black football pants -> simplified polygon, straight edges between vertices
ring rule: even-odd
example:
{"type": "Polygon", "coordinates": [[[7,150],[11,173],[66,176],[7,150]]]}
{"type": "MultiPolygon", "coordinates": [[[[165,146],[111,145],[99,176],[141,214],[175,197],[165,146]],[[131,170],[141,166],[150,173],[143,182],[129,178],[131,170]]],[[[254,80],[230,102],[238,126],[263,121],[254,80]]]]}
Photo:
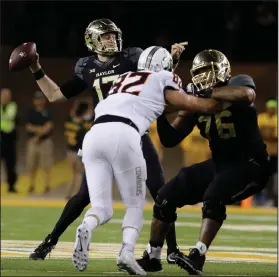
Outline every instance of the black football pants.
{"type": "Polygon", "coordinates": [[[161,189],[160,189],[158,193],[160,201],[166,200],[168,204],[169,209],[175,211],[177,207],[182,207],[186,205],[193,205],[201,202],[210,201],[220,201],[227,205],[244,199],[256,193],[260,190],[264,188],[269,178],[270,174],[267,164],[262,165],[252,162],[240,162],[232,164],[223,165],[217,169],[212,159],[187,167],[181,169],[178,174],[161,189]]]}

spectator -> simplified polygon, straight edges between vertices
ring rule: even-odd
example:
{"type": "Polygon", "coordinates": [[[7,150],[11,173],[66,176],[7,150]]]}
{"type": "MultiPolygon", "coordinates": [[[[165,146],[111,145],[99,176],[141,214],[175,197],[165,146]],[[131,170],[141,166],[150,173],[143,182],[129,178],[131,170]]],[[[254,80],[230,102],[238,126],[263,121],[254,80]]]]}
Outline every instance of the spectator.
{"type": "Polygon", "coordinates": [[[184,165],[185,166],[190,166],[194,164],[202,162],[210,158],[211,153],[209,148],[208,141],[200,135],[200,130],[196,127],[195,126],[193,130],[180,144],[180,146],[183,151],[184,165]]]}
{"type": "MultiPolygon", "coordinates": [[[[64,133],[66,137],[67,143],[67,157],[71,165],[73,174],[72,175],[72,179],[71,183],[70,188],[67,194],[67,198],[70,198],[75,191],[75,190],[80,184],[82,180],[82,175],[84,168],[81,159],[77,154],[78,150],[82,148],[83,139],[86,133],[90,128],[88,124],[89,122],[84,119],[85,116],[88,112],[88,107],[89,107],[88,103],[82,102],[78,103],[76,102],[73,106],[69,117],[65,123],[65,131],[64,133]]],[[[90,124],[92,126],[92,120],[90,124]]]]}
{"type": "Polygon", "coordinates": [[[275,205],[277,202],[276,190],[277,184],[277,179],[276,177],[278,165],[277,140],[278,135],[277,122],[277,102],[275,99],[271,99],[266,102],[266,111],[258,115],[258,119],[259,127],[261,131],[262,135],[267,146],[267,150],[271,158],[271,167],[272,165],[273,178],[271,178],[270,182],[267,186],[266,190],[267,204],[275,205]]]}
{"type": "Polygon", "coordinates": [[[150,125],[149,132],[150,136],[156,150],[158,154],[160,162],[162,162],[163,158],[163,148],[160,142],[160,139],[157,132],[157,121],[155,121],[150,125]]]}
{"type": "Polygon", "coordinates": [[[16,103],[12,101],[12,94],[11,90],[7,88],[3,88],[1,91],[1,161],[3,160],[5,164],[7,177],[8,186],[8,190],[11,194],[16,192],[15,185],[17,180],[16,165],[16,122],[17,112],[18,108],[16,103]]]}
{"type": "Polygon", "coordinates": [[[28,137],[27,148],[27,167],[30,173],[30,184],[29,193],[33,192],[35,188],[36,175],[39,165],[44,169],[45,175],[45,193],[50,190],[50,179],[51,167],[53,163],[53,150],[52,131],[54,126],[50,112],[46,107],[47,101],[44,95],[41,91],[36,91],[33,100],[33,108],[29,111],[27,120],[26,124],[26,128],[28,137]]]}

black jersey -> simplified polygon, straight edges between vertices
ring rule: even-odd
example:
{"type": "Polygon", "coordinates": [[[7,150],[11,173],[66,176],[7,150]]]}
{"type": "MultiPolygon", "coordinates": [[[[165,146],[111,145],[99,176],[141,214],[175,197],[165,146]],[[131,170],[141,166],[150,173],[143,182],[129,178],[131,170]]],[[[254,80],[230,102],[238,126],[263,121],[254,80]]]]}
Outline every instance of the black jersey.
{"type": "MultiPolygon", "coordinates": [[[[202,136],[208,139],[214,161],[221,163],[253,158],[262,159],[266,159],[267,156],[266,147],[261,136],[257,120],[257,113],[254,103],[249,106],[237,103],[228,103],[226,109],[218,113],[211,115],[198,115],[197,125],[202,136]]],[[[227,85],[230,86],[248,86],[252,88],[256,88],[253,80],[250,76],[244,75],[238,75],[231,78],[227,85]]]]}
{"type": "Polygon", "coordinates": [[[127,48],[120,53],[117,54],[112,57],[106,62],[100,62],[95,55],[90,56],[79,59],[75,66],[74,77],[72,81],[67,83],[60,88],[62,92],[66,98],[70,98],[78,94],[84,90],[87,89],[91,90],[93,99],[94,106],[95,108],[97,104],[108,96],[108,92],[111,87],[112,83],[122,74],[129,71],[137,71],[137,64],[139,57],[143,50],[139,48],[127,48]]]}

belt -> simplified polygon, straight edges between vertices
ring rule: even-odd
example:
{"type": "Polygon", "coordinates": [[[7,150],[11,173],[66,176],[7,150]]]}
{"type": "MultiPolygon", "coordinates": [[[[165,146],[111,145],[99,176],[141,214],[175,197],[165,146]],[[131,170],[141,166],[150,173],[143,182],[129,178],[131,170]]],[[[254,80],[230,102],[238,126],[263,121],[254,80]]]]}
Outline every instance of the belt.
{"type": "Polygon", "coordinates": [[[139,130],[138,128],[130,119],[119,116],[113,115],[104,115],[99,117],[94,121],[94,125],[97,124],[101,123],[116,122],[120,122],[128,125],[132,127],[138,132],[139,132],[139,130]]]}

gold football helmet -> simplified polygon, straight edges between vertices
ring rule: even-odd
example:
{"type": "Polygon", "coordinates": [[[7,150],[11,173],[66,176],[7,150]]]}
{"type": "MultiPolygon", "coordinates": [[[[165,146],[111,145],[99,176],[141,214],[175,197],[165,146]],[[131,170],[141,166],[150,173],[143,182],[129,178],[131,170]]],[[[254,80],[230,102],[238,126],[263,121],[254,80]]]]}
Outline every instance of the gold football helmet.
{"type": "Polygon", "coordinates": [[[192,76],[192,81],[198,90],[198,91],[216,86],[220,82],[224,83],[231,78],[231,68],[230,63],[226,56],[219,51],[215,50],[208,49],[210,50],[204,50],[197,54],[194,59],[192,65],[190,72],[192,76]]]}
{"type": "Polygon", "coordinates": [[[89,51],[101,54],[110,56],[117,52],[120,52],[122,49],[122,33],[121,31],[111,20],[107,19],[99,19],[91,22],[86,29],[85,34],[85,43],[89,51]],[[102,35],[106,34],[109,33],[115,33],[116,37],[114,41],[107,43],[105,43],[102,39],[102,35]]]}

